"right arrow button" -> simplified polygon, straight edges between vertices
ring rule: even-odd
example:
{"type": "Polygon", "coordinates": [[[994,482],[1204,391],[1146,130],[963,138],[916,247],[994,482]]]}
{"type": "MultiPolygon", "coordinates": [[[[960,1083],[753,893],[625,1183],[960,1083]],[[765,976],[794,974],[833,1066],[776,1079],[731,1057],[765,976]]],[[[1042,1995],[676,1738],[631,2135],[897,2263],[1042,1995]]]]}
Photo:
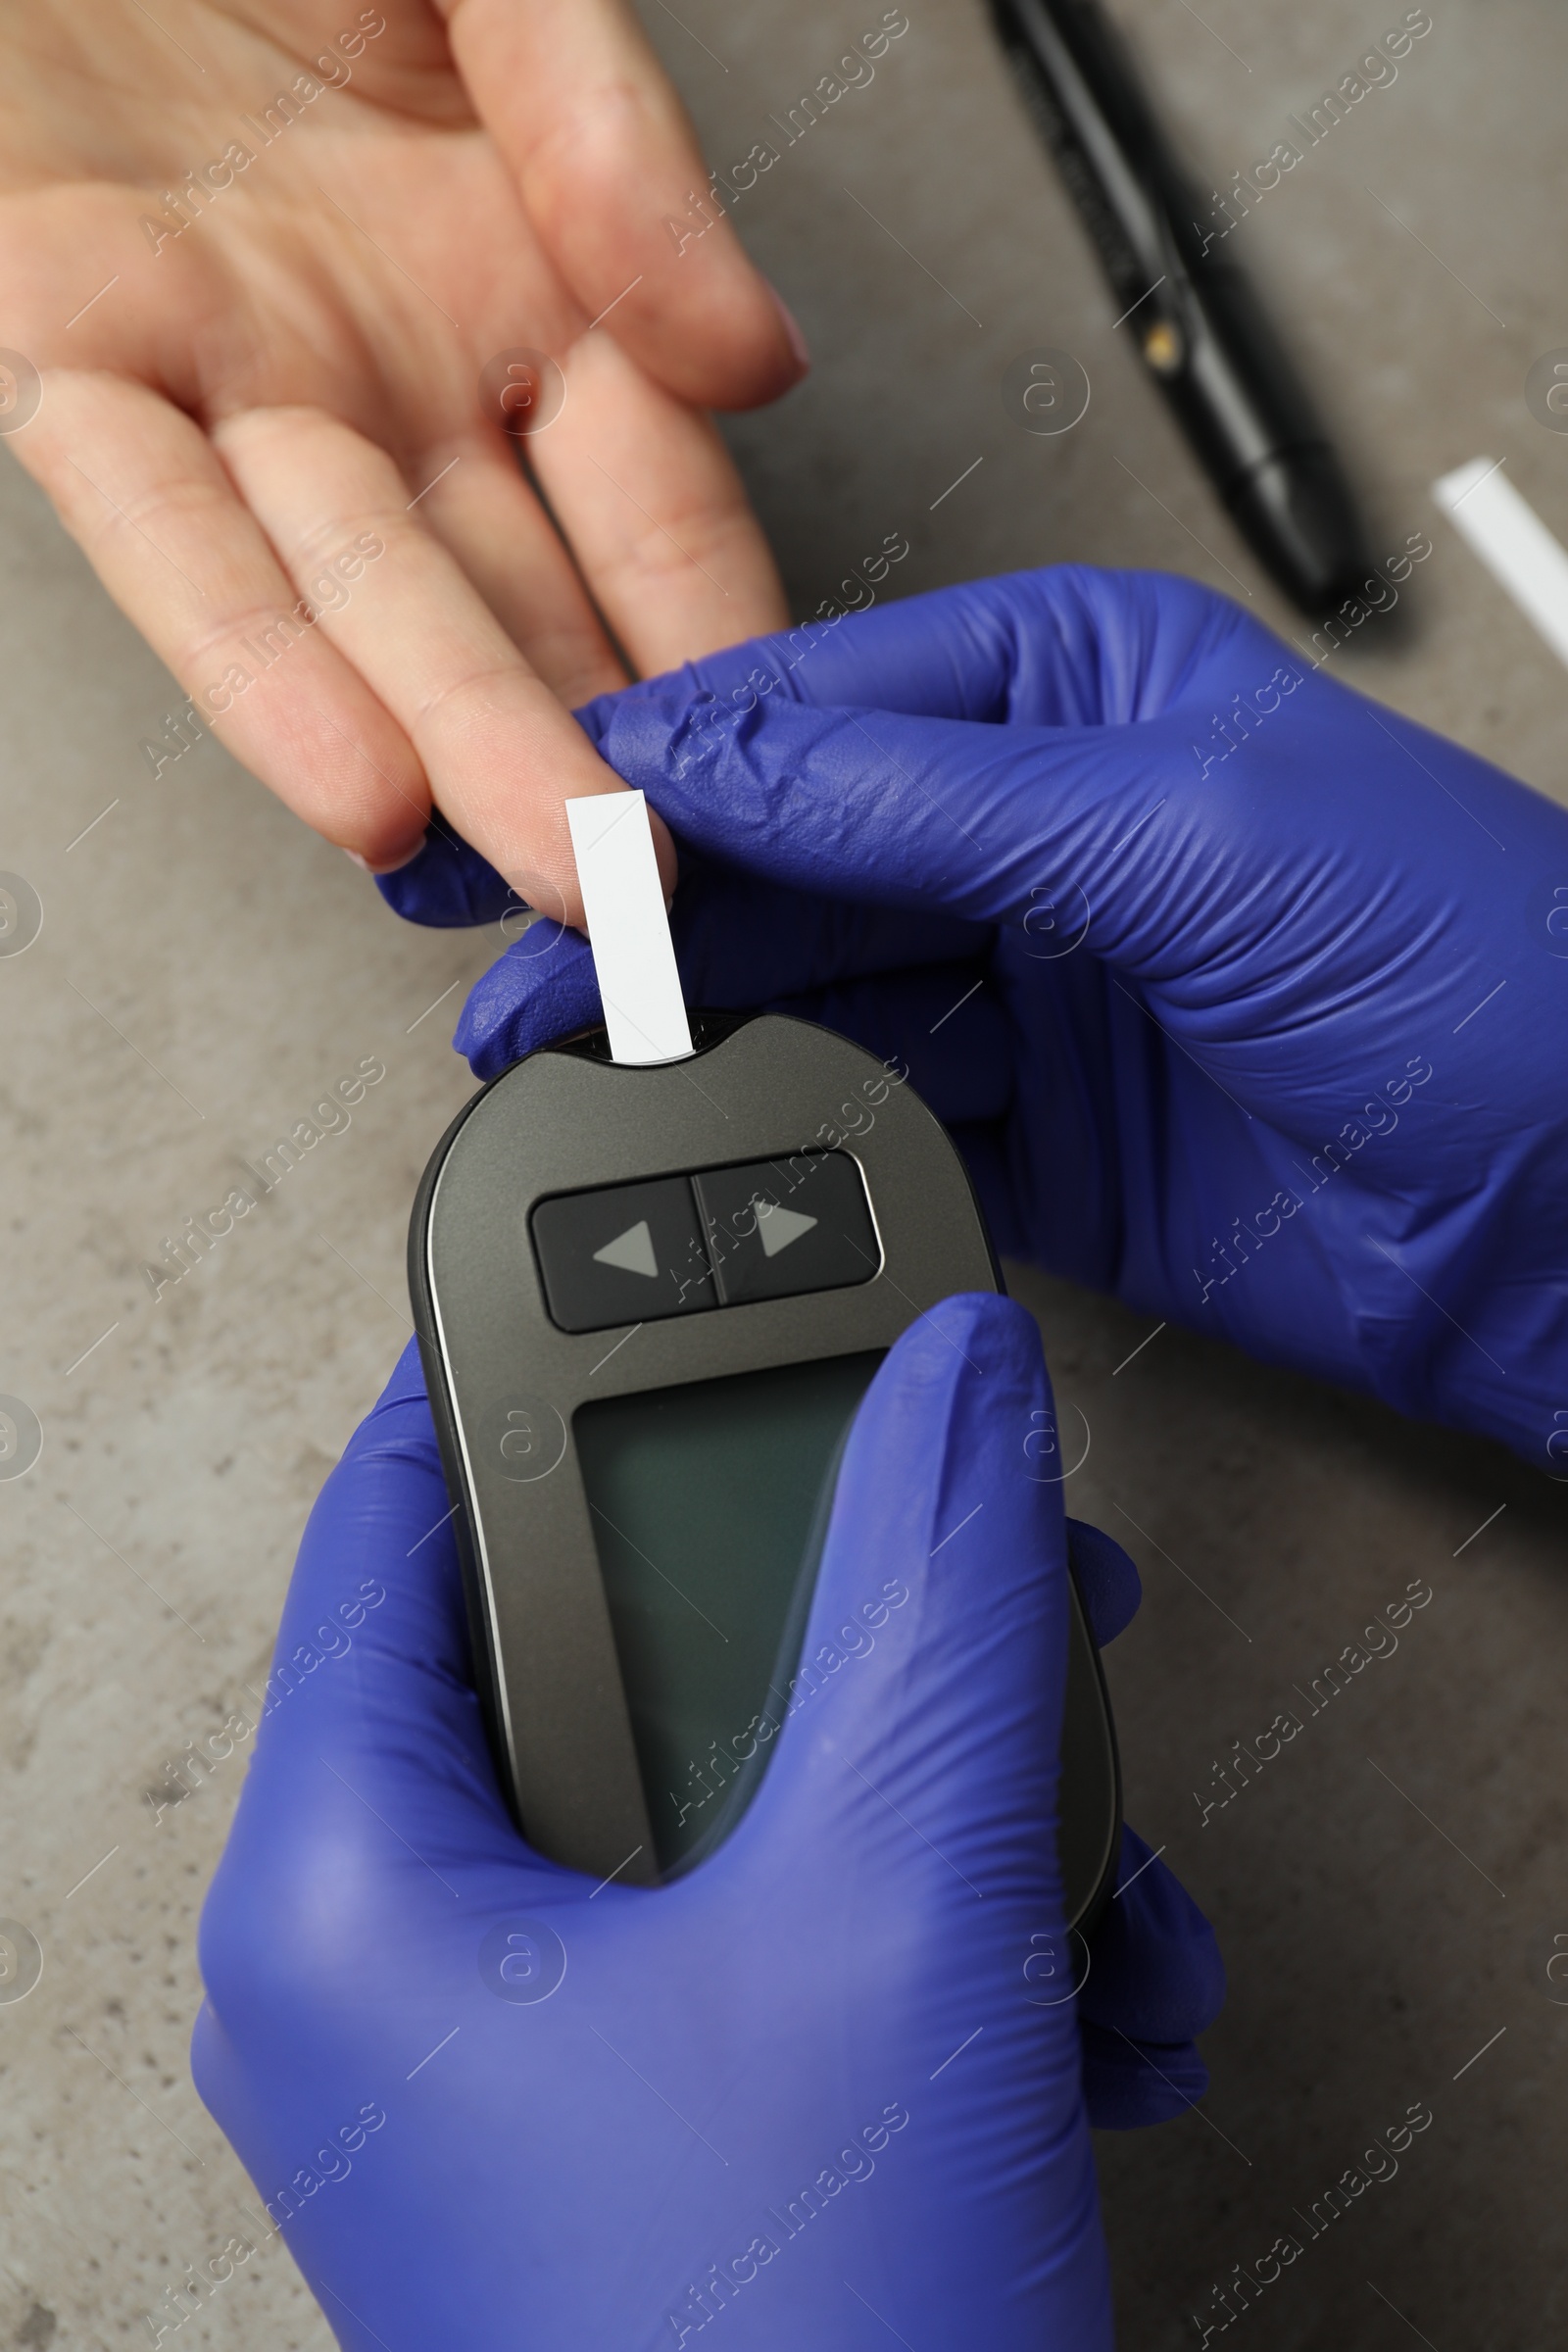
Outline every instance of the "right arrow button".
{"type": "Polygon", "coordinates": [[[881,1254],[858,1163],[847,1152],[800,1152],[785,1161],[753,1163],[696,1174],[692,1181],[703,1213],[705,1237],[722,1303],[728,1305],[863,1283],[880,1270],[881,1254]]]}

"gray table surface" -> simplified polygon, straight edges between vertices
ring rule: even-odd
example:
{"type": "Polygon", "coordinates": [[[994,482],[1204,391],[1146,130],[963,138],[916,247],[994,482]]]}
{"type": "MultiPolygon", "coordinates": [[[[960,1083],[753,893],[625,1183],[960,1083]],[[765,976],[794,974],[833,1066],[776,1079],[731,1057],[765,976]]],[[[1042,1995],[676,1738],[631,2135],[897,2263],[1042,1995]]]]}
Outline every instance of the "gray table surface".
{"type": "MultiPolygon", "coordinates": [[[[259,1685],[307,1506],[408,1334],[401,1251],[417,1171],[470,1081],[446,1042],[462,993],[501,942],[400,928],[364,881],[207,742],[153,781],[139,748],[177,697],[16,469],[3,470],[3,858],[43,896],[43,936],[4,969],[3,1389],[27,1398],[47,1432],[39,1469],[1,1490],[0,1908],[38,1936],[46,1972],[28,2000],[0,2007],[0,2342],[35,2347],[147,2342],[145,2310],[244,2225],[249,2187],[189,2083],[196,1912],[239,1788],[238,1760],[155,1824],[142,1792],[259,1685]],[[213,1258],[153,1307],[138,1266],[344,1070],[374,1054],[387,1077],[213,1258]]],[[[1199,2340],[1189,2313],[1415,2100],[1435,2115],[1393,2181],[1370,2192],[1240,2325],[1258,2346],[1500,2352],[1561,2340],[1567,2011],[1549,2001],[1544,1960],[1567,1923],[1560,1697],[1568,1655],[1565,1494],[1490,1449],[1423,1430],[1170,1329],[1118,1371],[1148,1328],[1110,1303],[1021,1272],[1062,1399],[1094,1432],[1068,1506],[1127,1540],[1147,1580],[1144,1612],[1111,1656],[1132,1814],[1218,1923],[1232,1974],[1203,2107],[1160,2132],[1098,2144],[1124,2348],[1152,2352],[1199,2340]],[[1242,1800],[1200,1828],[1192,1790],[1413,1577],[1435,1592],[1392,1658],[1366,1674],[1242,1800]]],[[[730,434],[803,612],[889,530],[909,538],[901,592],[1060,558],[1187,569],[1297,628],[1229,529],[1133,362],[1075,221],[1021,118],[972,0],[907,0],[909,32],[749,197],[738,222],[805,323],[816,369],[778,410],[735,421],[730,434]],[[1001,400],[1007,361],[1042,342],[1073,350],[1095,387],[1084,422],[1056,441],[1018,431],[1001,400]]],[[[1354,465],[1381,547],[1432,532],[1405,638],[1346,660],[1346,675],[1560,797],[1568,678],[1432,508],[1433,476],[1486,451],[1568,536],[1568,443],[1534,422],[1521,396],[1529,363],[1568,337],[1559,144],[1568,22],[1539,0],[1433,0],[1434,31],[1246,226],[1247,247],[1354,465]]],[[[1122,0],[1192,153],[1216,175],[1254,158],[1402,12],[1350,0],[1122,0]]],[[[650,0],[646,15],[717,165],[743,153],[881,12],[810,0],[650,0]]],[[[327,2327],[275,2244],[188,2323],[188,2342],[325,2347],[327,2327]]]]}

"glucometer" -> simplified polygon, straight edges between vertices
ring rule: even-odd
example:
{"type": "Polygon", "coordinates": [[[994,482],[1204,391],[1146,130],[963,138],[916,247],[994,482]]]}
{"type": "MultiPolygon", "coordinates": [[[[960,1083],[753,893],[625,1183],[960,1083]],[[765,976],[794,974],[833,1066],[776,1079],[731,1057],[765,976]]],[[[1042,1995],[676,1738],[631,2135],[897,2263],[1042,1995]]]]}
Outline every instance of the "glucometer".
{"type": "MultiPolygon", "coordinates": [[[[901,1070],[815,1024],[775,1014],[684,1013],[654,878],[665,985],[616,969],[590,879],[592,860],[573,823],[608,1027],[535,1051],[476,1094],[437,1146],[418,1190],[410,1230],[410,1291],[464,1566],[476,1678],[502,1789],[534,1848],[596,1878],[652,1886],[696,1865],[729,1835],[760,1782],[775,1735],[811,1682],[801,1652],[840,1455],[858,1405],[886,1351],[910,1324],[952,1294],[1004,1287],[962,1159],[901,1070]]],[[[1073,1578],[1058,1828],[1068,1923],[1086,1930],[1108,1890],[1121,1838],[1119,1775],[1108,1695],[1073,1578]]],[[[654,871],[642,808],[609,850],[654,871]]],[[[606,827],[630,794],[569,804],[606,827]]],[[[866,1595],[867,1630],[899,1603],[879,1590],[866,1595]]]]}

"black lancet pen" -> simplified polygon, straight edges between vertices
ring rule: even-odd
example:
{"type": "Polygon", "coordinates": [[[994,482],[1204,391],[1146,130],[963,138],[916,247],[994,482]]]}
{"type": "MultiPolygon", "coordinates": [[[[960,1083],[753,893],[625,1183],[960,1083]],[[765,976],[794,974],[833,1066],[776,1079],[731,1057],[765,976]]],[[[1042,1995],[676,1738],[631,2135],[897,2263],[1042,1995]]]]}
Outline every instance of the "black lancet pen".
{"type": "Polygon", "coordinates": [[[1199,225],[1200,197],[1149,106],[1130,57],[1097,0],[992,0],[993,14],[1027,106],[1042,131],[1097,250],[1126,324],[1237,526],[1270,575],[1302,610],[1315,617],[1359,587],[1371,571],[1357,511],[1338,459],[1246,275],[1208,251],[1214,237],[1199,225]]]}

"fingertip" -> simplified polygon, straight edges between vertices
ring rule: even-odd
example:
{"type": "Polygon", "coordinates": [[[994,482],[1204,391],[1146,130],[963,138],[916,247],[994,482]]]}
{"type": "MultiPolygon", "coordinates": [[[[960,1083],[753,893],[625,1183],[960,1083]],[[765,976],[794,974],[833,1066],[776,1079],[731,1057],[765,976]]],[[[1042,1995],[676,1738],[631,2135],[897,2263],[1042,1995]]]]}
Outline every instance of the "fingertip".
{"type": "Polygon", "coordinates": [[[691,407],[744,412],[781,398],[808,374],[811,359],[802,329],[776,289],[754,264],[729,220],[721,215],[696,243],[677,254],[661,253],[662,268],[647,272],[642,285],[604,322],[615,341],[663,389],[691,407]]]}
{"type": "Polygon", "coordinates": [[[402,871],[419,856],[425,844],[425,830],[422,825],[416,837],[405,840],[399,847],[388,846],[374,858],[347,845],[339,845],[353,863],[375,879],[402,871]]]}
{"type": "Polygon", "coordinates": [[[987,1411],[1010,1383],[1032,1388],[1046,1379],[1039,1326],[1023,1307],[1001,1292],[956,1293],[918,1316],[894,1345],[877,1380],[888,1387],[934,1386],[972,1401],[977,1410],[987,1411]]]}
{"type": "Polygon", "coordinates": [[[1079,1997],[1080,2017],[1139,2041],[1174,2045],[1192,2041],[1214,2023],[1226,1998],[1226,1970],[1211,1924],[1178,1878],[1131,1828],[1124,1825],[1118,1874],[1121,1885],[1094,1933],[1092,1972],[1079,1997]]]}
{"type": "Polygon", "coordinates": [[[810,352],[802,329],[793,313],[772,281],[763,279],[779,313],[791,350],[796,360],[798,371],[795,381],[801,380],[812,366],[810,352]]]}
{"type": "Polygon", "coordinates": [[[389,906],[406,920],[427,927],[468,927],[499,919],[517,902],[509,884],[477,850],[444,827],[431,826],[411,859],[375,875],[377,887],[389,906]]]}
{"type": "Polygon", "coordinates": [[[1067,1522],[1070,1555],[1097,1647],[1103,1648],[1129,1625],[1142,1603],[1142,1585],[1137,1567],[1125,1549],[1103,1531],[1088,1523],[1069,1517],[1067,1522]]]}
{"type": "Polygon", "coordinates": [[[725,222],[707,270],[691,277],[689,295],[680,305],[690,321],[680,338],[671,337],[669,313],[651,306],[645,318],[626,324],[641,333],[634,356],[665,388],[693,406],[729,413],[748,411],[779,400],[803,380],[811,368],[810,352],[798,321],[775,288],[750,259],[734,230],[725,222]]]}
{"type": "Polygon", "coordinates": [[[840,1486],[848,1525],[875,1495],[876,1534],[913,1563],[928,1558],[935,1567],[953,1567],[968,1556],[960,1550],[947,1555],[944,1538],[984,1511],[986,1553],[1008,1549],[1005,1528],[1020,1539],[1019,1558],[1041,1527],[1041,1506],[1060,1508],[1060,1486],[1037,1479],[1030,1446],[1042,1431],[1054,1432],[1051,1394],[1038,1328],[1024,1309],[999,1293],[956,1294],[920,1314],[896,1343],[875,1376],[852,1430],[840,1486]],[[890,1472],[902,1499],[889,1507],[890,1472]]]}
{"type": "Polygon", "coordinates": [[[1084,2096],[1090,2124],[1095,2131],[1129,2131],[1146,2129],[1179,2118],[1201,2099],[1210,2084],[1207,2068],[1192,2043],[1140,2043],[1113,2029],[1106,2030],[1080,2019],[1084,2096]]]}

